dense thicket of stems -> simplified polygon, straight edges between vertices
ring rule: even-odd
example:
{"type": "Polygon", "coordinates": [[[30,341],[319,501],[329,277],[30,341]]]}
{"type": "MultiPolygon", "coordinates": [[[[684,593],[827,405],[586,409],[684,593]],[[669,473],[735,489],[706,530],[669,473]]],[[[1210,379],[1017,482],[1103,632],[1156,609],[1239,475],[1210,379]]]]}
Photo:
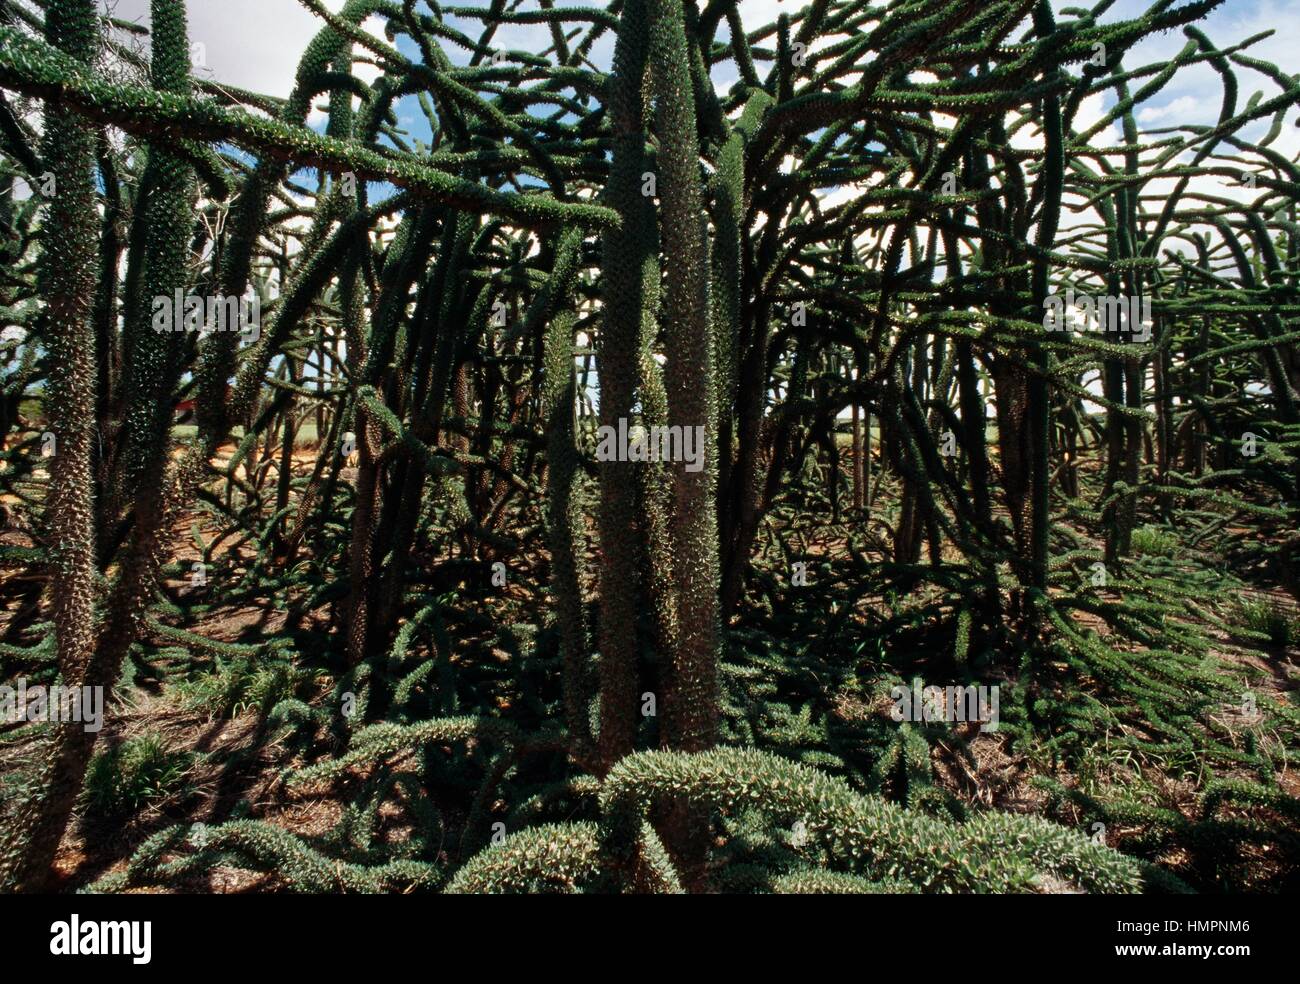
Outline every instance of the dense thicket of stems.
{"type": "MultiPolygon", "coordinates": [[[[1153,529],[1180,536],[1187,555],[1300,596],[1300,375],[1296,163],[1274,147],[1300,95],[1294,75],[1249,54],[1260,38],[1220,47],[1197,26],[1221,1],[1157,2],[1132,19],[1035,0],[814,0],[758,26],[736,0],[616,0],[604,7],[348,1],[338,13],[302,0],[321,21],[285,98],[240,91],[193,72],[183,0],[152,0],[148,32],[102,17],[91,0],[0,0],[0,416],[5,504],[33,517],[29,542],[0,544],[10,616],[0,640],[0,674],[129,691],[135,674],[213,672],[329,681],[310,697],[292,686],[260,710],[303,758],[290,786],[365,771],[365,791],[332,841],[310,844],[263,820],[234,819],[192,851],[175,829],[154,835],[108,886],[184,878],[224,857],[278,871],[292,888],[611,889],[1022,890],[1049,876],[1106,891],[1170,885],[1167,875],[1039,818],[963,812],[935,791],[923,728],[891,728],[870,765],[860,761],[869,728],[843,708],[916,671],[1014,692],[1011,733],[1056,765],[1102,734],[1160,762],[1215,761],[1202,821],[1237,844],[1266,836],[1213,815],[1224,801],[1289,813],[1274,777],[1294,743],[1295,710],[1269,705],[1280,739],[1237,742],[1213,717],[1246,686],[1209,659],[1214,591],[1151,561],[1153,529]],[[1211,67],[1224,98],[1216,124],[1143,129],[1141,107],[1198,65],[1211,67]],[[155,300],[258,297],[259,331],[156,331],[155,300]],[[1074,297],[1140,316],[1101,333],[1048,315],[1074,297]],[[251,606],[267,614],[255,634],[218,642],[213,623],[251,606]],[[1143,41],[1178,28],[1188,43],[1171,61],[1136,64],[1143,41]],[[411,821],[405,846],[372,844],[384,803],[411,821]],[[503,29],[545,25],[545,51],[499,49],[503,29]],[[663,461],[643,450],[660,432],[683,453],[663,461]],[[482,849],[508,798],[510,837],[482,849]],[[612,432],[634,449],[612,457],[597,450],[612,432]],[[1272,87],[1242,102],[1239,73],[1272,87]],[[771,831],[801,821],[803,843],[771,831]]],[[[95,734],[61,725],[38,743],[44,773],[11,816],[0,885],[45,888],[95,750],[95,734]]],[[[1160,846],[1212,836],[1144,813],[1160,846]]],[[[1052,802],[1120,817],[1058,784],[1052,802]]]]}

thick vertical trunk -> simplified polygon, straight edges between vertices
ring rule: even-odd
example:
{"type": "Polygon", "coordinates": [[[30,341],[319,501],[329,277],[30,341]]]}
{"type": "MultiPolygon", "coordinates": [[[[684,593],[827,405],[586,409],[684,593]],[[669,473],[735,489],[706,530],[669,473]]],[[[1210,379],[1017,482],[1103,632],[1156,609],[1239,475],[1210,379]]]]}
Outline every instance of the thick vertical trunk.
{"type": "Polygon", "coordinates": [[[592,693],[587,628],[582,599],[582,511],[577,497],[580,462],[575,436],[575,400],[573,343],[574,317],[566,311],[552,319],[545,336],[545,364],[543,380],[543,412],[547,434],[546,526],[551,555],[551,590],[555,602],[562,657],[563,697],[571,753],[580,763],[590,759],[591,747],[588,706],[592,693]]]}
{"type": "MultiPolygon", "coordinates": [[[[43,406],[56,445],[50,463],[45,520],[51,542],[49,563],[56,652],[63,686],[111,685],[113,681],[96,678],[90,661],[95,639],[95,519],[92,468],[97,388],[95,331],[92,321],[98,267],[96,198],[94,180],[95,134],[85,122],[51,104],[45,114],[43,155],[56,183],[43,230],[44,259],[41,271],[49,368],[43,406]]],[[[55,725],[53,742],[37,794],[21,810],[0,854],[0,889],[34,891],[46,888],[52,875],[51,866],[76,801],[96,735],[76,722],[55,725]]],[[[89,65],[95,56],[98,36],[97,10],[92,0],[52,0],[46,11],[46,40],[77,61],[89,65]]]]}
{"type": "Polygon", "coordinates": [[[696,471],[676,462],[673,469],[674,509],[672,524],[678,609],[678,648],[673,661],[673,694],[666,707],[669,739],[674,747],[689,751],[708,749],[717,739],[718,569],[715,510],[716,456],[715,397],[708,315],[707,250],[695,110],[683,9],[678,0],[651,0],[650,37],[651,80],[657,101],[659,183],[662,197],[661,236],[668,265],[664,310],[668,356],[665,369],[670,424],[703,432],[703,466],[696,471]]]}
{"type": "MultiPolygon", "coordinates": [[[[650,0],[650,74],[656,105],[662,243],[667,265],[664,311],[667,360],[664,373],[670,425],[702,435],[702,468],[688,468],[685,462],[675,462],[672,471],[674,503],[671,525],[674,554],[677,636],[670,669],[670,688],[664,699],[666,744],[687,753],[713,747],[718,735],[719,573],[716,512],[717,438],[713,346],[709,328],[708,283],[709,266],[695,105],[683,5],[679,0],[650,0]]],[[[708,812],[681,802],[671,808],[666,844],[679,860],[687,885],[701,885],[710,836],[708,812]]]]}
{"type": "MultiPolygon", "coordinates": [[[[609,105],[613,150],[606,200],[621,215],[621,226],[602,236],[604,268],[604,323],[599,337],[597,363],[600,391],[600,425],[617,429],[621,420],[630,420],[639,373],[637,355],[645,301],[643,294],[646,267],[659,261],[652,250],[654,218],[652,202],[642,194],[646,142],[642,88],[645,72],[648,27],[644,0],[629,0],[623,10],[614,56],[609,105]]],[[[599,641],[600,721],[598,743],[598,767],[603,773],[633,750],[636,715],[636,625],[639,609],[637,575],[639,552],[636,489],[626,473],[627,463],[614,460],[600,463],[600,503],[598,519],[601,553],[599,641]]]]}

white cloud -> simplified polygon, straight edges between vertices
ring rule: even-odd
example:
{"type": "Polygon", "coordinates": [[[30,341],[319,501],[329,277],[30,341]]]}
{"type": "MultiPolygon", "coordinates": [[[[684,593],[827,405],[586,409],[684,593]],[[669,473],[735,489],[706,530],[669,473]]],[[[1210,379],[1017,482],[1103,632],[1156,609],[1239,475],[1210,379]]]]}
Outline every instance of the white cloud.
{"type": "Polygon", "coordinates": [[[1190,95],[1183,95],[1161,106],[1143,106],[1136,114],[1137,122],[1145,124],[1171,123],[1178,124],[1190,118],[1197,118],[1202,101],[1190,95]]]}
{"type": "MultiPolygon", "coordinates": [[[[298,62],[307,45],[325,23],[296,0],[187,0],[189,34],[193,43],[203,45],[205,65],[200,71],[220,82],[274,96],[287,97],[291,92],[298,62]]],[[[149,24],[149,0],[101,0],[103,6],[120,19],[149,24]]],[[[324,0],[324,5],[335,13],[342,8],[344,0],[324,0]]],[[[363,65],[356,74],[364,78],[363,65]]]]}

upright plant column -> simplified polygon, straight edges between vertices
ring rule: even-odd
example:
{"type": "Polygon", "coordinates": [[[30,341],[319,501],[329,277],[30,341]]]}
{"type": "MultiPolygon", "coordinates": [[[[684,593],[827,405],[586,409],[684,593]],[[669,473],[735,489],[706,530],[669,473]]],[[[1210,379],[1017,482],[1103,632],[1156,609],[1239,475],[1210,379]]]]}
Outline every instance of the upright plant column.
{"type": "Polygon", "coordinates": [[[694,472],[677,462],[673,468],[674,508],[672,527],[678,606],[678,644],[672,660],[672,691],[665,703],[667,739],[671,746],[688,752],[707,749],[716,742],[718,723],[718,564],[715,495],[717,462],[714,376],[708,305],[708,259],[696,118],[681,0],[651,0],[650,58],[659,145],[659,186],[661,193],[661,235],[667,266],[664,315],[667,358],[665,369],[670,425],[686,431],[703,428],[704,465],[694,472]]]}
{"type": "MultiPolygon", "coordinates": [[[[604,319],[598,345],[601,426],[618,428],[620,418],[630,418],[637,381],[637,350],[642,314],[645,265],[659,262],[652,251],[654,214],[651,201],[641,193],[645,161],[642,86],[646,62],[646,29],[644,0],[629,0],[622,13],[610,82],[609,109],[613,134],[613,154],[605,201],[620,213],[621,225],[602,236],[605,288],[603,294],[604,319]]],[[[623,462],[607,461],[600,465],[601,496],[598,519],[601,553],[599,645],[600,722],[598,744],[599,769],[604,773],[633,749],[636,707],[636,622],[638,610],[636,571],[639,547],[635,488],[623,462]]]]}
{"type": "MultiPolygon", "coordinates": [[[[172,419],[171,397],[180,373],[179,354],[185,339],[180,331],[160,332],[152,325],[152,298],[173,298],[175,290],[184,288],[193,216],[193,176],[191,166],[163,140],[150,145],[142,184],[144,200],[137,203],[137,221],[143,224],[143,271],[139,296],[127,309],[133,316],[127,326],[122,388],[126,400],[122,458],[117,469],[111,496],[114,520],[122,504],[132,499],[141,488],[157,488],[161,482],[172,419]]],[[[153,0],[152,25],[154,47],[150,73],[156,90],[188,96],[190,67],[184,4],[173,0],[153,0]]]]}
{"type": "MultiPolygon", "coordinates": [[[[94,641],[94,521],[92,467],[95,421],[96,371],[94,332],[91,318],[96,289],[98,216],[93,173],[95,137],[91,127],[53,102],[46,108],[42,154],[55,183],[43,230],[43,293],[47,303],[43,330],[50,364],[43,402],[53,443],[45,518],[49,538],[52,606],[59,670],[65,687],[86,683],[87,663],[94,641]]],[[[6,841],[0,885],[3,890],[39,890],[45,886],[52,862],[80,787],[84,769],[66,768],[66,754],[93,740],[79,723],[56,725],[54,743],[39,794],[27,804],[6,841]]],[[[87,67],[94,59],[97,41],[97,16],[93,0],[51,0],[46,11],[46,40],[87,67]]]]}
{"type": "MultiPolygon", "coordinates": [[[[1037,371],[1028,377],[1028,399],[1031,454],[1030,485],[1032,491],[1031,522],[1031,574],[1033,587],[1040,595],[1047,590],[1050,521],[1049,463],[1050,425],[1050,406],[1048,390],[1049,358],[1040,340],[1031,350],[1030,357],[1037,371]]],[[[1044,252],[1051,249],[1058,225],[1064,176],[1064,145],[1059,97],[1053,93],[1043,98],[1043,129],[1045,137],[1044,179],[1046,190],[1038,225],[1037,246],[1044,252]]],[[[1034,261],[1031,278],[1031,301],[1035,312],[1041,311],[1048,292],[1048,268],[1046,258],[1034,261]]],[[[1041,0],[1034,12],[1035,27],[1041,36],[1049,37],[1055,28],[1051,7],[1045,0],[1041,0]]]]}
{"type": "MultiPolygon", "coordinates": [[[[672,468],[674,507],[670,525],[677,608],[677,629],[664,702],[664,738],[669,748],[690,752],[704,751],[716,744],[719,721],[718,659],[719,641],[719,574],[716,503],[717,455],[716,398],[708,298],[708,256],[694,96],[681,0],[651,0],[650,58],[659,145],[659,187],[661,195],[661,237],[667,268],[664,309],[666,353],[665,377],[670,425],[686,433],[702,434],[702,467],[692,471],[681,461],[672,468]]],[[[681,799],[668,804],[665,844],[676,857],[688,886],[703,885],[710,833],[709,808],[681,799]]]]}

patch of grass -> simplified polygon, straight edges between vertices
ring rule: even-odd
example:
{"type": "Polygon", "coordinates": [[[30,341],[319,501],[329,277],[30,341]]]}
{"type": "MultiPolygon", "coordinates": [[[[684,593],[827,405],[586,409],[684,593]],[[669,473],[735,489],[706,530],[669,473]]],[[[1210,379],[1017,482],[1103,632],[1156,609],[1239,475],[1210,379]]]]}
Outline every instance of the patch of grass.
{"type": "Polygon", "coordinates": [[[11,822],[18,809],[35,795],[39,789],[40,773],[36,769],[14,767],[13,763],[6,762],[4,770],[0,772],[0,825],[11,822]]]}
{"type": "Polygon", "coordinates": [[[1300,644],[1300,617],[1288,607],[1271,598],[1247,597],[1237,600],[1235,608],[1236,621],[1245,629],[1265,636],[1273,646],[1283,647],[1300,644]]]}
{"type": "Polygon", "coordinates": [[[1131,538],[1131,548],[1134,554],[1172,557],[1177,553],[1180,545],[1178,539],[1171,531],[1157,526],[1146,525],[1133,530],[1131,538]]]}
{"type": "Polygon", "coordinates": [[[146,734],[123,742],[94,756],[87,771],[83,800],[88,819],[98,821],[121,821],[133,816],[146,806],[179,792],[185,786],[185,778],[193,762],[193,755],[169,748],[164,739],[155,734],[146,734]]]}
{"type": "Polygon", "coordinates": [[[207,711],[213,714],[234,716],[248,710],[254,710],[266,715],[281,701],[293,697],[306,698],[310,695],[319,674],[296,667],[286,662],[274,662],[256,666],[247,659],[238,659],[213,672],[178,685],[188,708],[207,711]]]}

